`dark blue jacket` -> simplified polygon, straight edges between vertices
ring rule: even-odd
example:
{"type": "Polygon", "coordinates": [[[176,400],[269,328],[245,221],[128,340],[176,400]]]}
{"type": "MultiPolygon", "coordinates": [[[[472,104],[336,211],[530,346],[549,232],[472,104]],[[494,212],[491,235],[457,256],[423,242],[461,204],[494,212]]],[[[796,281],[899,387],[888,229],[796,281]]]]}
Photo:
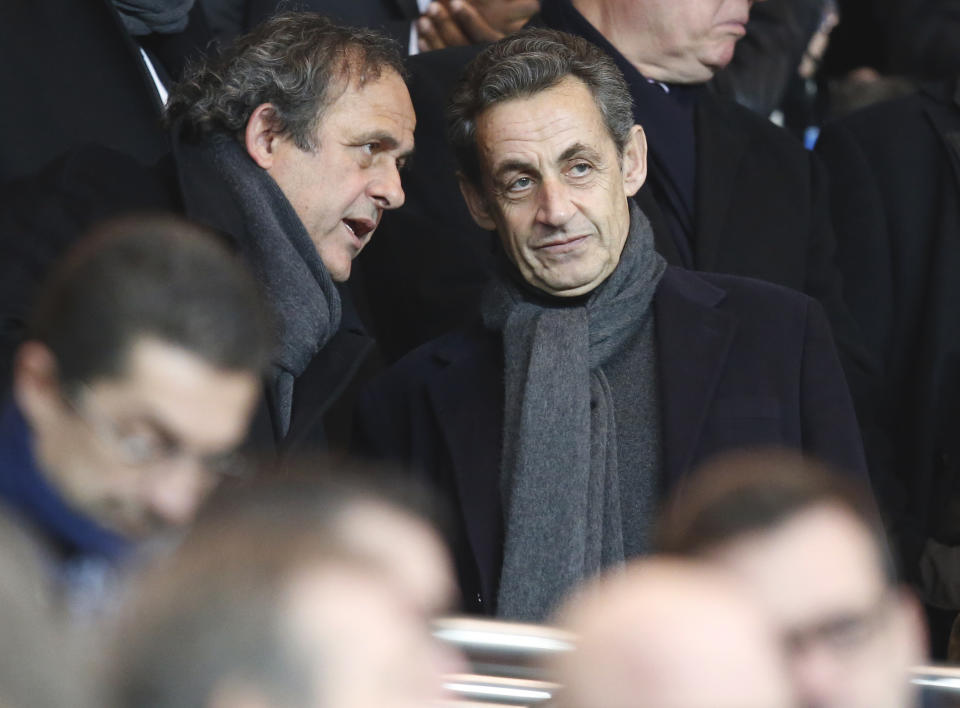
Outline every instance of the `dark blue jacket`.
{"type": "MultiPolygon", "coordinates": [[[[696,273],[669,267],[660,284],[654,302],[662,416],[663,490],[670,491],[684,476],[713,453],[747,446],[776,445],[803,450],[863,476],[866,472],[856,418],[825,316],[819,303],[804,295],[773,284],[732,276],[696,273]]],[[[466,611],[493,613],[498,587],[503,537],[499,477],[503,406],[503,359],[501,338],[478,324],[421,346],[388,370],[366,392],[359,407],[358,436],[367,453],[413,465],[448,502],[456,520],[451,539],[466,611]]]]}
{"type": "Polygon", "coordinates": [[[87,573],[92,566],[107,568],[115,566],[131,551],[132,545],[127,539],[104,527],[70,506],[39,470],[32,449],[31,433],[19,410],[12,402],[7,402],[0,414],[0,503],[13,513],[44,542],[54,566],[54,574],[67,585],[73,585],[79,573],[87,573]]]}

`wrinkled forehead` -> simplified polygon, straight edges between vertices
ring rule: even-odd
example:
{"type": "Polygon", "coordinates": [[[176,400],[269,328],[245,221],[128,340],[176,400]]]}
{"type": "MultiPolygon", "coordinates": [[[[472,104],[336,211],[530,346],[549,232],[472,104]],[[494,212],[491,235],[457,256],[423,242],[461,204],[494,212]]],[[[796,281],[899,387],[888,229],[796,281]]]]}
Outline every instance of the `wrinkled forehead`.
{"type": "Polygon", "coordinates": [[[578,143],[590,144],[601,150],[615,144],[608,130],[602,114],[589,87],[577,78],[568,76],[559,82],[544,89],[496,102],[479,113],[476,120],[476,136],[478,153],[488,169],[506,153],[531,149],[556,152],[556,159],[571,145],[578,143]]]}

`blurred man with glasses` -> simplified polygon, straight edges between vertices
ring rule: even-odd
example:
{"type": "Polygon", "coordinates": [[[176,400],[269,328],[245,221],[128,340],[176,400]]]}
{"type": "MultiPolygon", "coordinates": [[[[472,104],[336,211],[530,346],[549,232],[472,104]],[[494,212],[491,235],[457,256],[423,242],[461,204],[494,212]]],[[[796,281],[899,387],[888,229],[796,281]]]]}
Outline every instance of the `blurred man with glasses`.
{"type": "Polygon", "coordinates": [[[254,280],[226,248],[196,227],[173,217],[128,218],[105,224],[79,244],[50,276],[32,312],[29,336],[16,353],[13,371],[13,395],[0,412],[0,500],[47,541],[68,591],[94,588],[130,551],[134,542],[187,522],[223,473],[234,473],[233,453],[244,439],[259,395],[261,376],[270,355],[271,327],[254,280]]]}
{"type": "Polygon", "coordinates": [[[898,585],[883,529],[868,491],[793,452],[734,453],[706,465],[695,479],[680,490],[665,515],[661,530],[661,550],[699,556],[717,563],[744,581],[758,604],[778,626],[789,660],[794,685],[802,708],[908,708],[919,704],[909,681],[909,668],[924,661],[925,632],[919,604],[907,588],[898,585]]]}

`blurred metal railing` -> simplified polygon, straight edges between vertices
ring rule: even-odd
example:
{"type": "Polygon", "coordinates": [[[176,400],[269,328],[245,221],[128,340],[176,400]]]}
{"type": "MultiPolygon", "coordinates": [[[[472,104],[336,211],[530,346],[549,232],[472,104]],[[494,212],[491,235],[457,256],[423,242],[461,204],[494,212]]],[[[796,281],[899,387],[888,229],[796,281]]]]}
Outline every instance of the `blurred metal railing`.
{"type": "Polygon", "coordinates": [[[450,617],[438,620],[434,626],[434,635],[442,641],[459,650],[468,660],[472,673],[446,677],[445,685],[448,691],[460,701],[482,705],[486,708],[497,706],[539,706],[550,700],[558,686],[544,675],[542,664],[553,654],[569,651],[573,648],[573,637],[570,633],[544,625],[514,623],[465,617],[450,617]]]}
{"type": "MultiPolygon", "coordinates": [[[[467,659],[473,673],[446,676],[446,687],[456,701],[450,705],[458,708],[504,708],[520,706],[542,706],[550,701],[558,686],[541,668],[551,655],[572,650],[575,638],[572,634],[549,626],[460,617],[449,617],[438,620],[434,626],[434,636],[462,652],[467,659]]],[[[933,697],[937,706],[960,708],[960,666],[925,665],[914,667],[910,681],[922,689],[925,695],[933,697]]]]}

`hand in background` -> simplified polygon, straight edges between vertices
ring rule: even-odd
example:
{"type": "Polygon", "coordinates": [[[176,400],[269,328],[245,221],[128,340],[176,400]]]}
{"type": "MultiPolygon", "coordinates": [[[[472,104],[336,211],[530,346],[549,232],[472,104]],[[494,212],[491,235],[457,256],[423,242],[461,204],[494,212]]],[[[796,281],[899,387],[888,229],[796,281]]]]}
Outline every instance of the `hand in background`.
{"type": "Polygon", "coordinates": [[[497,40],[520,29],[539,8],[539,0],[434,0],[417,22],[418,42],[419,49],[423,51],[497,40]]]}

